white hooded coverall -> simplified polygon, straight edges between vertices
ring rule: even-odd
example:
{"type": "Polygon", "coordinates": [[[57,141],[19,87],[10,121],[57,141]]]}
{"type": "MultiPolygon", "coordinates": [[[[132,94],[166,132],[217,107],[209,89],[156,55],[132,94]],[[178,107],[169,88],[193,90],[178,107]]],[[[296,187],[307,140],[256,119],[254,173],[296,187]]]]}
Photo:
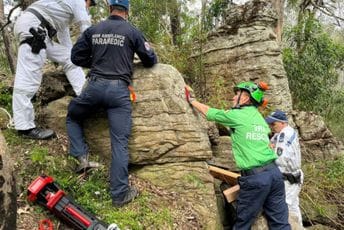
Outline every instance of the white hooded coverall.
{"type": "Polygon", "coordinates": [[[301,154],[298,136],[297,132],[289,125],[284,128],[278,133],[277,133],[271,138],[271,142],[274,146],[274,150],[278,156],[276,163],[282,173],[291,173],[295,175],[300,172],[301,176],[301,183],[296,183],[292,184],[287,180],[285,180],[286,200],[290,214],[297,217],[299,223],[302,227],[302,218],[301,211],[299,205],[299,194],[301,190],[301,186],[303,182],[303,173],[301,169],[301,154]]]}
{"type": "MultiPolygon", "coordinates": [[[[85,0],[39,0],[28,6],[41,14],[45,20],[49,22],[56,30],[59,43],[54,42],[47,35],[45,39],[46,49],[41,49],[38,55],[31,52],[31,46],[25,42],[19,46],[16,71],[13,94],[13,104],[12,102],[14,122],[16,130],[27,130],[36,127],[34,121],[34,110],[31,101],[32,98],[38,90],[40,86],[42,78],[42,68],[47,58],[62,65],[64,71],[76,94],[79,95],[85,82],[85,75],[82,69],[76,66],[71,62],[70,57],[72,42],[70,37],[69,26],[72,22],[80,26],[81,33],[91,25],[90,17],[87,11],[85,0]]],[[[29,31],[31,28],[37,29],[41,25],[41,21],[31,12],[25,11],[17,20],[14,27],[14,32],[20,42],[33,36],[29,31]]]]}

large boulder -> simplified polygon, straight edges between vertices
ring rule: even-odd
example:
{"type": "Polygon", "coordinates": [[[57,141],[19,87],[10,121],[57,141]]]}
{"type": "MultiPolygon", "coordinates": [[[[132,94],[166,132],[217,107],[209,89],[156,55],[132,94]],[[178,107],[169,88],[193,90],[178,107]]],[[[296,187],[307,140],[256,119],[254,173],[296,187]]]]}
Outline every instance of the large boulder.
{"type": "MultiPolygon", "coordinates": [[[[154,185],[163,188],[172,193],[177,193],[179,198],[176,202],[176,207],[183,207],[186,203],[191,205],[201,225],[208,229],[219,229],[220,221],[219,221],[212,176],[208,172],[205,161],[213,157],[207,131],[207,124],[201,116],[191,108],[185,99],[184,90],[185,83],[180,73],[170,65],[159,64],[152,68],[146,69],[140,66],[136,66],[134,75],[133,84],[136,92],[137,100],[133,105],[133,120],[132,133],[129,143],[130,163],[140,165],[142,169],[130,171],[138,177],[148,181],[154,185]]],[[[100,111],[85,122],[85,135],[91,149],[91,154],[100,154],[102,161],[107,162],[111,155],[108,121],[104,112],[100,111]]],[[[44,109],[45,124],[53,128],[59,133],[65,133],[65,121],[67,106],[72,97],[65,97],[51,102],[44,109]]]]}
{"type": "Polygon", "coordinates": [[[16,188],[15,179],[13,175],[13,161],[8,154],[5,140],[0,130],[0,230],[16,230],[16,215],[17,211],[16,196],[16,188]]]}
{"type": "MultiPolygon", "coordinates": [[[[136,164],[146,164],[191,161],[199,161],[210,159],[212,155],[209,139],[207,133],[207,127],[205,122],[201,121],[203,118],[191,108],[185,100],[184,91],[184,81],[180,73],[170,65],[158,64],[154,68],[146,69],[138,66],[135,71],[133,83],[135,89],[137,100],[133,105],[133,111],[132,115],[133,119],[132,133],[129,144],[130,154],[130,162],[136,164]]],[[[97,113],[85,123],[85,134],[92,151],[103,154],[106,157],[110,157],[110,142],[108,126],[108,121],[104,112],[97,113]]],[[[55,101],[50,102],[44,110],[46,124],[59,132],[65,132],[65,120],[67,105],[71,98],[66,97],[55,101]]]]}
{"type": "Polygon", "coordinates": [[[312,112],[300,111],[295,111],[291,114],[293,114],[294,121],[299,132],[302,155],[302,159],[307,162],[311,162],[322,159],[323,160],[330,160],[342,153],[344,149],[342,142],[336,139],[326,125],[322,117],[312,112]]]}

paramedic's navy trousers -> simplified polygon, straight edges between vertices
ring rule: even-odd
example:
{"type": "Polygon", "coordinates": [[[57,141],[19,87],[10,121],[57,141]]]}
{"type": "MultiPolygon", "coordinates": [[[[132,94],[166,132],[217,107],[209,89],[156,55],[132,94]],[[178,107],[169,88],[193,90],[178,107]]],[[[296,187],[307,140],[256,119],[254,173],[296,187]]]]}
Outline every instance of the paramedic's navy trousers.
{"type": "Polygon", "coordinates": [[[111,152],[112,154],[110,170],[110,192],[113,199],[120,200],[123,198],[129,188],[128,183],[128,141],[131,131],[131,125],[132,121],[131,116],[131,106],[130,95],[127,82],[120,80],[112,80],[95,77],[91,77],[81,95],[73,99],[69,105],[66,123],[70,144],[70,153],[74,158],[88,153],[88,147],[85,140],[83,129],[83,121],[98,109],[103,108],[106,110],[108,118],[111,142],[111,152]]]}

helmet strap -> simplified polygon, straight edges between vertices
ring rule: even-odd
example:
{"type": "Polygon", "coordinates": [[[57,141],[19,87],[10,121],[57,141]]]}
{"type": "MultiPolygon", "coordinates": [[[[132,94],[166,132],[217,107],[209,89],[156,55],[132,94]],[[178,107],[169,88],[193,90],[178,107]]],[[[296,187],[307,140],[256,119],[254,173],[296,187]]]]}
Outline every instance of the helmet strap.
{"type": "Polygon", "coordinates": [[[234,108],[240,108],[241,107],[240,102],[240,101],[242,94],[242,90],[240,90],[240,93],[238,97],[236,105],[235,104],[234,108]]]}

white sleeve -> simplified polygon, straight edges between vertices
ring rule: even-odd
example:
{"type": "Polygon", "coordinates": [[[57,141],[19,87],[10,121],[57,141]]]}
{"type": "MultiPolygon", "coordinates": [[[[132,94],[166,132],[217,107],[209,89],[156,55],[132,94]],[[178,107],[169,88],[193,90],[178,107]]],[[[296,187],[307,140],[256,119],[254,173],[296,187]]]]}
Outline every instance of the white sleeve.
{"type": "Polygon", "coordinates": [[[57,33],[57,38],[60,44],[64,46],[69,47],[71,49],[73,45],[71,40],[70,35],[69,27],[66,28],[65,27],[63,31],[59,30],[57,33]]]}
{"type": "Polygon", "coordinates": [[[90,25],[91,27],[91,20],[90,16],[87,11],[85,1],[83,0],[75,0],[74,3],[73,9],[74,21],[76,23],[80,26],[80,31],[81,33],[85,31],[90,25]]]}

